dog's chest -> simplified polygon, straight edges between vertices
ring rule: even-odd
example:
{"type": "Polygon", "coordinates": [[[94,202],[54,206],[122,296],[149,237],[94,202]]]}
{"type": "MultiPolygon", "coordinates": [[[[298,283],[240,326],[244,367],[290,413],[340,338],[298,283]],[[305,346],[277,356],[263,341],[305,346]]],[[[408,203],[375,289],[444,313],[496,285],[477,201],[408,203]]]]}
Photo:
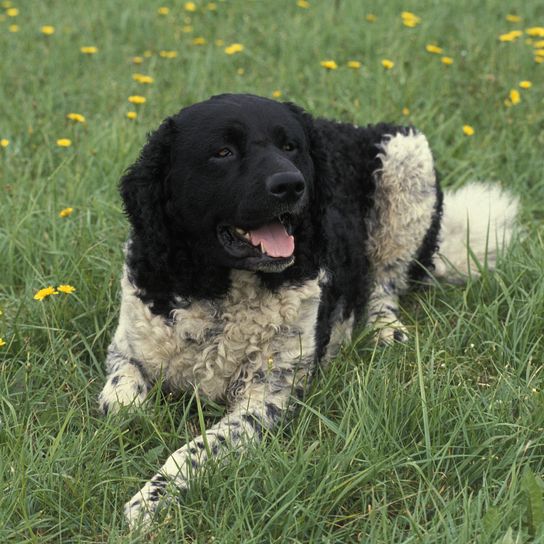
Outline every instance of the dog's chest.
{"type": "Polygon", "coordinates": [[[273,293],[261,286],[257,277],[250,272],[233,271],[231,287],[226,297],[215,301],[194,301],[172,312],[172,320],[168,324],[162,317],[153,315],[136,296],[124,297],[123,306],[131,306],[130,316],[126,308],[122,308],[122,319],[125,339],[132,354],[140,360],[153,379],[163,378],[165,386],[173,390],[183,390],[197,386],[201,394],[212,399],[224,398],[230,379],[243,363],[251,371],[257,371],[273,360],[278,364],[292,364],[297,358],[313,356],[315,345],[315,327],[321,290],[318,279],[310,280],[299,286],[288,286],[273,293]]]}

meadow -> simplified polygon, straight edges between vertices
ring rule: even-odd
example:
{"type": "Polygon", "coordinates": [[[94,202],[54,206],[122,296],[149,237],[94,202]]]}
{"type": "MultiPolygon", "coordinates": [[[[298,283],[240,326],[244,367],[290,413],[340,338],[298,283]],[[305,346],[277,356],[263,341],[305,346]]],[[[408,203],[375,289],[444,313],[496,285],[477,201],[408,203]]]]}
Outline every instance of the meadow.
{"type": "Polygon", "coordinates": [[[116,0],[0,1],[0,542],[233,542],[511,543],[544,542],[544,227],[544,4],[539,0],[503,2],[496,0],[366,0],[234,0],[228,1],[116,0]],[[298,418],[246,454],[210,468],[196,485],[158,519],[150,536],[127,531],[121,507],[172,451],[224,413],[224,406],[206,404],[191,395],[168,403],[157,391],[144,410],[103,419],[96,406],[103,380],[105,352],[117,319],[122,247],[128,228],[117,191],[117,181],[161,119],[186,105],[224,91],[247,92],[298,103],[314,114],[363,125],[384,120],[418,126],[429,137],[444,187],[458,187],[473,179],[497,181],[521,197],[520,234],[494,274],[485,271],[462,286],[439,285],[403,298],[403,319],[412,335],[407,344],[379,348],[364,328],[322,374],[300,407],[298,418]]]}

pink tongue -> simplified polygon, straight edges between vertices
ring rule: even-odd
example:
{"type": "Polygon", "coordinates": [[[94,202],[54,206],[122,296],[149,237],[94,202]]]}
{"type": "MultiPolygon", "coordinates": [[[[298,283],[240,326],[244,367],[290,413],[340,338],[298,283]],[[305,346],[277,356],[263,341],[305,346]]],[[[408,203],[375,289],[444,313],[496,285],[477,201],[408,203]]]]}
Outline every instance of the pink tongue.
{"type": "Polygon", "coordinates": [[[255,246],[263,245],[265,251],[269,256],[276,257],[288,257],[292,255],[294,251],[294,237],[288,234],[281,223],[272,223],[255,230],[249,231],[251,243],[255,246]]]}

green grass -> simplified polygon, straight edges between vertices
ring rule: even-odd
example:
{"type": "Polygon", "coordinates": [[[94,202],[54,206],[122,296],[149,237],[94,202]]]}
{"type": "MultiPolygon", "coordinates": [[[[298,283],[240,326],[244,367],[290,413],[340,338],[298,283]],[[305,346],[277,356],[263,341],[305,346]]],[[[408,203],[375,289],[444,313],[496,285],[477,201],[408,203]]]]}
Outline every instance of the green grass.
{"type": "MultiPolygon", "coordinates": [[[[523,233],[496,273],[459,287],[441,286],[409,295],[402,306],[412,335],[407,345],[376,349],[364,330],[324,372],[301,407],[298,419],[246,455],[210,469],[180,503],[160,517],[152,535],[155,542],[405,542],[504,543],[544,541],[543,475],[544,471],[544,281],[543,177],[544,115],[544,64],[536,64],[526,35],[513,43],[500,43],[497,36],[512,29],[544,25],[544,5],[538,0],[506,3],[495,0],[408,1],[311,0],[310,9],[299,8],[294,0],[217,2],[216,12],[206,10],[204,1],[192,15],[177,0],[12,1],[20,15],[0,21],[0,137],[10,141],[0,152],[0,336],[6,343],[0,350],[0,542],[147,542],[148,537],[129,533],[121,515],[122,506],[170,453],[200,430],[197,403],[189,397],[169,404],[155,394],[144,412],[105,420],[98,415],[96,399],[103,383],[105,351],[117,319],[121,246],[128,230],[116,189],[117,180],[162,118],[193,102],[223,91],[244,91],[270,96],[275,89],[316,114],[362,124],[384,120],[415,124],[429,136],[445,186],[458,186],[472,179],[498,180],[521,196],[523,233]],[[41,287],[72,283],[78,291],[35,301],[32,297],[41,287]],[[518,105],[506,109],[504,100],[521,79],[533,81],[518,105]],[[449,68],[424,47],[435,41],[455,60],[449,68]],[[422,18],[416,29],[403,27],[400,12],[409,9],[422,18]],[[244,51],[229,57],[214,41],[244,44],[244,51]],[[130,78],[135,71],[153,76],[155,83],[143,87],[130,78]],[[126,99],[136,93],[148,97],[145,105],[132,107],[126,99]],[[69,111],[86,115],[85,125],[66,120],[69,111]],[[89,56],[79,53],[80,45],[97,45],[99,53],[89,56]],[[339,70],[327,71],[318,64],[325,59],[335,59],[339,70]],[[132,64],[131,57],[151,51],[140,67],[132,64]],[[177,50],[176,59],[160,58],[159,50],[177,50]],[[520,24],[505,21],[508,12],[524,16],[520,24]],[[41,25],[55,25],[54,35],[41,35],[41,25]],[[347,60],[361,60],[361,70],[347,69],[347,60]],[[70,137],[73,146],[60,149],[55,141],[70,137]],[[62,220],[57,213],[70,205],[74,214],[62,220]],[[386,72],[379,62],[387,57],[396,63],[386,72]],[[475,127],[472,138],[462,133],[464,123],[475,127]],[[206,37],[207,45],[191,45],[194,36],[206,37]],[[161,4],[172,8],[166,17],[156,14],[161,4]],[[125,118],[131,108],[139,112],[135,122],[125,118]],[[379,16],[373,24],[364,19],[369,12],[379,16]],[[19,24],[19,33],[8,32],[10,24],[19,24]],[[181,32],[187,23],[193,26],[192,34],[181,32]]],[[[208,423],[220,417],[223,407],[204,405],[204,416],[208,423]]]]}

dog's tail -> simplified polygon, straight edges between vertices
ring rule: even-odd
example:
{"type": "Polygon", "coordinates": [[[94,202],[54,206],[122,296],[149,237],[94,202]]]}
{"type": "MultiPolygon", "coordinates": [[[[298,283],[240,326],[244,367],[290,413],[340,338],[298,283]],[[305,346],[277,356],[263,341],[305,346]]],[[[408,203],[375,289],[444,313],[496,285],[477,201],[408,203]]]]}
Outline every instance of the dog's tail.
{"type": "Polygon", "coordinates": [[[497,258],[510,243],[514,234],[518,212],[519,199],[496,184],[473,182],[455,191],[445,191],[442,223],[439,240],[439,250],[434,259],[434,276],[451,281],[461,281],[471,275],[479,275],[481,269],[493,270],[496,266],[497,258]]]}

